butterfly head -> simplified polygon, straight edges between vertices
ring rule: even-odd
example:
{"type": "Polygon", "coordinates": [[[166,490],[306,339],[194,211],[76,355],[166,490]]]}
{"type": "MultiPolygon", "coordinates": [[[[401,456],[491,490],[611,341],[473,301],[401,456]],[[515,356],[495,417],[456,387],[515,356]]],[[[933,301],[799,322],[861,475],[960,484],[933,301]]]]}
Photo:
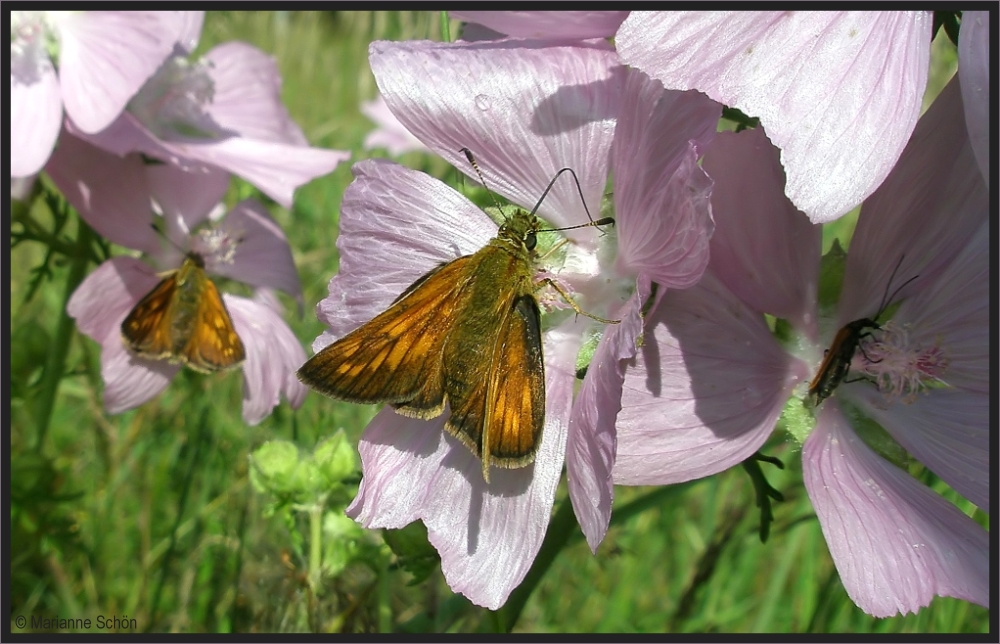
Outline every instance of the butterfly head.
{"type": "Polygon", "coordinates": [[[539,219],[534,215],[519,209],[505,219],[498,232],[498,238],[503,240],[517,248],[530,252],[534,251],[537,243],[536,234],[541,227],[539,219]]]}

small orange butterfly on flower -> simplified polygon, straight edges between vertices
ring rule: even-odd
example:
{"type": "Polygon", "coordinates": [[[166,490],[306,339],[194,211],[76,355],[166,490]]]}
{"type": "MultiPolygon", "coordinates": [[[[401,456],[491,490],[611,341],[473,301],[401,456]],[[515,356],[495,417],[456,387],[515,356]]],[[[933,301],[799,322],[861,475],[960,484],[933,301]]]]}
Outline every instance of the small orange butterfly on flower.
{"type": "Polygon", "coordinates": [[[230,315],[217,288],[205,272],[204,261],[198,254],[188,253],[182,265],[177,269],[163,275],[159,284],[140,300],[123,321],[121,328],[124,343],[131,352],[143,358],[181,363],[199,372],[208,373],[226,370],[240,365],[245,360],[245,348],[235,329],[230,315]]]}

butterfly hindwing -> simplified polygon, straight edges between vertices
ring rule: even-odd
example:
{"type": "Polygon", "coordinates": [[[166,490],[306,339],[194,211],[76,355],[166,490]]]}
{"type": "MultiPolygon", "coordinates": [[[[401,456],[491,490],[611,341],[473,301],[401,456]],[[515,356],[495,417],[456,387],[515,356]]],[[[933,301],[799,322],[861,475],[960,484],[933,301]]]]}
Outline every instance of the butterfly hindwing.
{"type": "Polygon", "coordinates": [[[519,294],[493,321],[494,334],[481,338],[476,346],[447,346],[445,358],[447,367],[446,382],[452,383],[466,373],[463,363],[468,360],[480,360],[488,363],[487,378],[458,386],[451,384],[447,389],[452,414],[444,427],[483,460],[484,476],[488,481],[488,466],[493,465],[506,468],[519,467],[530,463],[537,448],[544,421],[545,400],[540,318],[537,302],[531,294],[519,294]]]}

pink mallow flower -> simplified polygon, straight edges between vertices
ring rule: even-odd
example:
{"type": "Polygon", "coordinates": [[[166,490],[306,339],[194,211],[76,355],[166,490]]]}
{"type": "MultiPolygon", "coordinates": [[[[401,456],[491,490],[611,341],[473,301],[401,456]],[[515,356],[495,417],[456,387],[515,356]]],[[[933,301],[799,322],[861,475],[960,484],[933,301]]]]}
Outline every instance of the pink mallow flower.
{"type": "MultiPolygon", "coordinates": [[[[553,227],[587,223],[585,205],[597,217],[607,180],[614,138],[645,139],[625,169],[637,172],[624,184],[649,193],[630,202],[616,195],[618,226],[603,233],[593,228],[566,231],[564,253],[553,253],[541,260],[540,274],[559,281],[584,311],[603,317],[621,317],[624,338],[639,329],[636,300],[652,277],[670,286],[691,284],[705,267],[711,223],[707,206],[711,183],[695,162],[697,141],[712,136],[721,108],[703,97],[665,92],[652,80],[624,69],[606,43],[553,44],[536,40],[465,44],[374,42],[370,48],[370,64],[385,102],[408,130],[470,177],[478,180],[460,148],[471,148],[490,188],[526,210],[533,207],[559,169],[570,166],[579,178],[583,200],[571,175],[560,176],[537,210],[553,227]],[[631,111],[619,121],[619,106],[628,103],[631,111]]],[[[535,463],[521,469],[492,469],[488,485],[477,457],[442,429],[448,413],[426,422],[383,409],[366,429],[359,444],[364,474],[360,490],[347,512],[368,528],[398,528],[422,519],[450,586],[477,604],[496,610],[529,571],[545,534],[565,458],[571,491],[584,479],[599,488],[610,465],[588,461],[595,447],[567,452],[567,441],[590,446],[596,439],[572,435],[593,430],[598,393],[573,397],[577,358],[585,342],[605,326],[573,312],[548,288],[538,293],[543,312],[543,348],[546,382],[546,422],[535,463]]],[[[464,197],[433,178],[386,161],[372,160],[354,165],[355,179],[343,196],[338,244],[341,271],[330,282],[330,296],[318,305],[319,318],[330,327],[312,346],[316,352],[386,309],[405,288],[435,266],[478,251],[497,235],[497,223],[464,197]]],[[[581,492],[573,499],[577,514],[610,512],[610,497],[581,492]]],[[[584,391],[592,389],[603,368],[593,368],[584,381],[584,391]]],[[[540,240],[558,238],[555,233],[539,233],[540,240]]]]}
{"type": "Polygon", "coordinates": [[[667,89],[698,89],[717,101],[758,117],[769,138],[781,151],[781,162],[787,177],[786,194],[815,224],[830,221],[848,212],[875,190],[895,164],[917,122],[928,73],[932,23],[931,12],[698,12],[632,12],[621,26],[614,40],[623,61],[662,81],[667,89]]]}
{"type": "Polygon", "coordinates": [[[61,129],[63,110],[81,132],[97,133],[116,119],[144,82],[152,76],[178,43],[187,22],[201,19],[201,12],[94,11],[88,12],[12,11],[11,16],[11,77],[10,112],[11,177],[25,177],[37,173],[48,159],[61,129]]]}
{"type": "Polygon", "coordinates": [[[68,313],[76,319],[79,330],[102,345],[101,359],[105,410],[114,414],[139,406],[159,394],[182,367],[176,364],[137,357],[125,348],[120,327],[127,314],[162,279],[156,272],[179,267],[187,251],[202,256],[208,275],[231,278],[258,288],[252,299],[225,293],[221,295],[247,353],[244,363],[243,420],[249,424],[259,423],[284,396],[294,408],[300,406],[308,390],[293,375],[306,358],[304,350],[282,317],[282,308],[271,289],[281,289],[301,300],[301,290],[288,243],[280,228],[261,205],[250,199],[242,201],[218,221],[208,221],[210,213],[226,191],[229,176],[217,171],[202,175],[183,172],[169,165],[146,165],[138,154],[118,158],[66,133],[47,167],[54,181],[85,220],[113,241],[145,251],[156,267],[130,256],[117,256],[103,263],[81,283],[68,303],[68,313]],[[151,227],[154,220],[162,222],[166,240],[151,227]],[[154,204],[162,216],[152,215],[154,204]]]}
{"type": "MultiPolygon", "coordinates": [[[[192,172],[207,172],[211,169],[221,169],[247,180],[284,207],[291,208],[294,189],[330,171],[350,156],[350,152],[310,147],[304,134],[291,118],[280,99],[281,80],[274,59],[258,49],[242,42],[229,42],[214,47],[199,60],[191,62],[182,50],[167,59],[128,104],[128,109],[107,128],[97,134],[86,134],[70,128],[72,133],[118,155],[138,152],[192,172]]],[[[196,34],[188,34],[189,50],[196,41],[196,34]]]]}
{"type": "Polygon", "coordinates": [[[867,613],[882,617],[919,610],[938,594],[989,606],[989,534],[968,516],[879,453],[905,451],[983,511],[989,510],[990,448],[989,381],[989,196],[967,135],[957,79],[952,81],[921,119],[899,161],[880,188],[864,202],[847,258],[841,295],[832,313],[818,305],[821,232],[783,196],[783,176],[776,151],[760,130],[720,134],[706,153],[703,166],[716,182],[712,200],[716,226],[709,268],[696,288],[668,292],[647,319],[644,344],[625,376],[614,477],[617,484],[633,485],[671,484],[708,476],[745,460],[764,444],[782,415],[796,442],[801,443],[805,485],[847,593],[867,613]],[[806,390],[837,330],[852,321],[876,315],[887,290],[906,284],[893,298],[898,307],[854,356],[850,377],[816,408],[806,390]],[[765,312],[787,322],[781,343],[765,321],[765,312]]]}

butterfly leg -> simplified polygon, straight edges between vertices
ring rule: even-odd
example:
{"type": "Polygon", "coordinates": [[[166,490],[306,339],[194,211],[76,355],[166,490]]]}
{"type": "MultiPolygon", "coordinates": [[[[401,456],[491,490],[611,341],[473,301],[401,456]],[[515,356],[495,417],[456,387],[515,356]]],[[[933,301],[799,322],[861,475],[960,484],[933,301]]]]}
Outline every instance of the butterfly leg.
{"type": "Polygon", "coordinates": [[[603,318],[583,311],[567,292],[556,282],[550,278],[545,278],[538,283],[537,288],[548,285],[554,288],[573,309],[576,313],[606,324],[618,324],[621,320],[612,320],[603,318]]]}

